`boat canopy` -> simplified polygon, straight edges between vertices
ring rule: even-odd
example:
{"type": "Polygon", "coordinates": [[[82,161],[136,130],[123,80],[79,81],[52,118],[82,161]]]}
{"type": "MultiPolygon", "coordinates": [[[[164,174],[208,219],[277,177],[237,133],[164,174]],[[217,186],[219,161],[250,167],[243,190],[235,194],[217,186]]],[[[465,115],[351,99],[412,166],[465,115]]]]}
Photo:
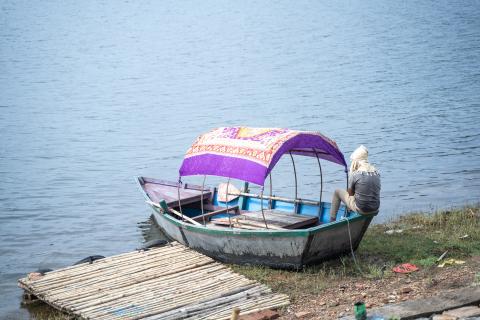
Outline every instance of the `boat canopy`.
{"type": "Polygon", "coordinates": [[[270,172],[282,156],[287,153],[291,154],[316,157],[347,167],[344,157],[335,142],[318,132],[303,131],[277,128],[222,127],[199,136],[188,150],[179,171],[180,176],[201,175],[208,175],[228,177],[250,182],[263,186],[270,172]]]}

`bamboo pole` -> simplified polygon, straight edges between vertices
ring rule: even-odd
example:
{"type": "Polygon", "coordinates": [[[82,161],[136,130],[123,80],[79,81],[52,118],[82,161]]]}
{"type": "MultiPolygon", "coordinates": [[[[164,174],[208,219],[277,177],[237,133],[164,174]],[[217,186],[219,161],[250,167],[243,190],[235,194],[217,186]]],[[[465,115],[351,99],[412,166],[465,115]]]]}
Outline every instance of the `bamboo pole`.
{"type": "MultiPolygon", "coordinates": [[[[65,278],[60,281],[54,281],[46,283],[34,284],[30,286],[37,289],[48,288],[51,290],[58,289],[60,290],[67,285],[71,284],[75,284],[77,287],[82,285],[87,285],[93,282],[94,283],[98,280],[98,276],[101,275],[104,277],[109,276],[116,277],[120,276],[124,274],[130,275],[136,272],[140,272],[143,270],[141,268],[148,268],[152,266],[160,270],[160,271],[164,269],[168,270],[168,265],[155,264],[155,260],[151,262],[153,263],[145,264],[141,267],[140,266],[133,269],[126,266],[120,266],[116,272],[114,268],[104,272],[100,271],[93,272],[82,276],[73,275],[70,277],[65,278]]],[[[189,260],[202,262],[211,263],[211,261],[195,258],[191,258],[187,260],[189,260]]],[[[175,260],[175,262],[182,262],[182,260],[175,260]]]]}
{"type": "MultiPolygon", "coordinates": [[[[158,282],[156,283],[152,283],[154,288],[157,287],[164,286],[168,288],[169,287],[173,284],[174,286],[175,284],[177,289],[180,286],[176,283],[184,279],[173,278],[169,281],[164,283],[161,278],[157,278],[159,279],[154,279],[158,282]]],[[[222,276],[222,273],[228,275],[228,274],[226,270],[220,270],[219,275],[219,276],[214,277],[214,281],[220,281],[227,278],[222,276]]],[[[143,282],[139,285],[149,284],[149,283],[145,282],[143,282]]],[[[235,281],[238,281],[242,280],[241,276],[240,278],[236,277],[239,279],[235,281]]],[[[195,280],[195,277],[192,277],[191,280],[195,280]]],[[[204,281],[210,281],[209,279],[205,279],[204,281]]],[[[190,288],[192,287],[191,283],[188,287],[190,288]]],[[[190,280],[190,278],[186,278],[185,280],[190,280]]],[[[138,284],[139,283],[135,284],[133,285],[138,285],[138,284]]],[[[186,282],[187,286],[188,282],[186,282]]],[[[125,290],[129,290],[128,288],[125,290]]],[[[231,275],[228,276],[231,277],[231,275]]]]}
{"type": "MultiPolygon", "coordinates": [[[[95,261],[91,264],[85,264],[70,266],[54,271],[48,273],[41,278],[36,280],[31,280],[27,278],[21,279],[25,283],[38,283],[36,284],[47,282],[51,280],[56,281],[60,280],[63,277],[71,277],[72,274],[81,276],[86,273],[108,268],[118,268],[120,262],[125,262],[129,264],[133,261],[137,262],[143,259],[150,259],[154,256],[168,254],[170,250],[159,251],[169,247],[162,247],[164,248],[153,249],[146,251],[137,251],[126,256],[122,255],[119,259],[107,258],[95,261]],[[115,264],[110,263],[115,261],[115,264]]],[[[180,256],[184,252],[188,252],[188,249],[184,247],[180,248],[177,246],[171,250],[180,256]],[[184,250],[178,250],[180,249],[186,249],[184,250]]]]}
{"type": "MultiPolygon", "coordinates": [[[[158,274],[166,269],[149,268],[147,272],[140,273],[129,276],[128,274],[123,274],[126,280],[118,280],[118,277],[115,275],[110,275],[107,277],[103,277],[99,279],[94,279],[90,280],[87,284],[83,283],[76,285],[71,286],[76,289],[76,292],[88,293],[96,290],[99,286],[112,285],[122,286],[123,287],[133,282],[143,282],[158,277],[158,274]],[[98,281],[103,281],[102,283],[98,283],[98,281]]],[[[178,271],[192,269],[190,265],[177,268],[176,270],[171,270],[165,273],[167,274],[175,273],[178,271]]],[[[211,262],[196,262],[195,267],[207,264],[211,262]]],[[[64,290],[56,291],[57,294],[63,292],[69,292],[71,288],[65,288],[64,290]]]]}
{"type": "MultiPolygon", "coordinates": [[[[146,314],[141,314],[141,317],[149,316],[155,313],[170,311],[171,310],[182,307],[197,300],[202,297],[207,297],[218,291],[218,289],[206,288],[208,289],[202,288],[204,290],[195,291],[191,291],[174,295],[174,299],[161,299],[154,301],[148,299],[143,301],[142,307],[150,311],[146,314]],[[152,310],[156,310],[155,312],[152,310]]],[[[88,316],[97,319],[102,319],[102,317],[107,316],[109,312],[104,310],[104,308],[100,308],[97,312],[89,313],[88,316]]],[[[231,282],[224,287],[219,289],[226,291],[233,289],[238,286],[231,282]]],[[[117,305],[120,307],[124,306],[124,304],[117,305]]],[[[131,317],[131,319],[135,319],[138,317],[131,317]]],[[[124,314],[128,316],[128,313],[124,314]]]]}
{"type": "MultiPolygon", "coordinates": [[[[42,284],[48,282],[62,280],[66,278],[70,278],[74,275],[75,276],[84,276],[90,273],[95,272],[104,271],[109,269],[113,269],[117,270],[121,266],[131,266],[133,261],[137,264],[142,261],[150,261],[153,259],[161,259],[162,264],[169,264],[172,258],[181,257],[192,257],[196,256],[199,257],[198,253],[194,254],[190,252],[186,251],[187,252],[175,252],[169,255],[159,255],[155,256],[149,255],[142,255],[134,257],[126,261],[112,261],[115,263],[109,263],[105,265],[94,266],[78,267],[78,271],[73,269],[68,271],[61,275],[54,276],[48,277],[43,277],[37,280],[30,281],[31,283],[42,284]]],[[[211,260],[213,263],[213,258],[206,258],[211,260]]]]}
{"type": "Polygon", "coordinates": [[[118,311],[125,319],[157,319],[172,320],[180,318],[199,319],[230,319],[233,308],[240,308],[243,315],[255,309],[263,309],[288,304],[288,297],[281,295],[274,295],[268,287],[261,285],[198,253],[179,245],[174,245],[145,252],[138,252],[120,255],[116,258],[105,259],[102,263],[81,265],[70,267],[37,280],[24,279],[24,285],[27,291],[35,295],[52,306],[69,314],[93,319],[108,320],[118,317],[118,311]]]}
{"type": "MultiPolygon", "coordinates": [[[[203,269],[196,272],[192,274],[191,270],[186,270],[177,274],[161,278],[162,284],[161,282],[162,287],[171,285],[176,283],[180,279],[188,284],[189,280],[194,280],[198,277],[208,276],[212,272],[221,272],[221,269],[225,269],[223,266],[214,264],[212,269],[212,265],[207,265],[202,267],[203,269]]],[[[153,285],[160,280],[158,279],[152,279],[152,280],[144,282],[140,284],[138,283],[131,287],[130,289],[126,290],[118,288],[114,288],[108,292],[98,295],[98,298],[103,297],[107,297],[103,302],[108,302],[109,298],[113,300],[119,298],[128,296],[133,294],[141,290],[150,290],[150,285],[153,285]],[[140,285],[139,289],[135,288],[140,285]]],[[[81,297],[74,301],[77,308],[87,307],[93,302],[89,300],[95,299],[91,296],[87,296],[85,297],[81,297]]]]}
{"type": "MultiPolygon", "coordinates": [[[[177,291],[183,289],[192,289],[192,282],[196,281],[198,287],[200,285],[205,285],[205,282],[211,283],[218,282],[218,278],[208,279],[204,279],[203,283],[198,281],[197,276],[202,276],[198,274],[195,274],[196,276],[182,278],[174,278],[170,281],[166,282],[163,282],[162,279],[156,279],[148,283],[135,284],[135,285],[125,290],[115,290],[115,295],[109,294],[109,298],[102,301],[107,302],[109,300],[113,300],[128,296],[146,291],[151,292],[161,290],[164,297],[171,291],[177,291]],[[186,282],[178,284],[182,281],[186,282]],[[119,297],[118,293],[122,294],[119,297]],[[157,282],[162,281],[161,284],[157,282]]],[[[91,307],[99,303],[95,303],[85,304],[77,304],[78,308],[86,308],[91,307]]]]}
{"type": "MultiPolygon", "coordinates": [[[[157,265],[156,261],[131,268],[119,269],[117,273],[115,270],[110,270],[106,273],[102,273],[100,272],[92,274],[87,277],[81,278],[76,277],[70,278],[62,282],[48,285],[32,286],[39,289],[48,287],[50,291],[59,290],[65,290],[65,286],[71,284],[78,289],[82,286],[88,286],[92,284],[97,283],[99,279],[98,276],[101,275],[103,280],[108,279],[115,279],[123,275],[129,278],[135,277],[139,273],[145,271],[165,273],[165,272],[174,273],[170,268],[171,265],[157,265]]],[[[193,257],[185,259],[174,261],[175,265],[189,260],[192,264],[186,268],[192,268],[194,263],[202,265],[212,263],[212,261],[206,260],[199,257],[193,257]]]]}

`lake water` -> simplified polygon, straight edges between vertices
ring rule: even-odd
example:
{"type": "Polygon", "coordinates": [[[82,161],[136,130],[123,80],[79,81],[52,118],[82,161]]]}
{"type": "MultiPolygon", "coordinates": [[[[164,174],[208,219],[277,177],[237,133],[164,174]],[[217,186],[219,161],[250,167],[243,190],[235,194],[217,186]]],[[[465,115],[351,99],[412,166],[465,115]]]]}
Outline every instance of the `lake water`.
{"type": "MultiPolygon", "coordinates": [[[[317,130],[336,140],[347,157],[361,143],[370,149],[370,159],[382,173],[382,204],[378,222],[409,211],[438,209],[480,202],[480,1],[428,1],[420,2],[370,1],[278,1],[266,2],[244,1],[115,1],[46,1],[36,2],[3,0],[0,7],[0,318],[29,318],[29,310],[20,307],[21,290],[16,287],[17,279],[38,268],[59,268],[92,254],[111,255],[137,248],[153,232],[148,222],[150,213],[133,178],[140,175],[176,180],[183,154],[197,135],[214,127],[239,125],[317,130]]],[[[318,171],[315,158],[297,159],[301,197],[318,197],[318,171]]],[[[274,192],[280,195],[292,195],[294,181],[290,162],[284,159],[273,172],[274,192]]],[[[329,199],[334,188],[345,186],[345,175],[338,166],[325,164],[326,183],[324,199],[329,199]]],[[[210,179],[214,186],[220,179],[210,179]]]]}

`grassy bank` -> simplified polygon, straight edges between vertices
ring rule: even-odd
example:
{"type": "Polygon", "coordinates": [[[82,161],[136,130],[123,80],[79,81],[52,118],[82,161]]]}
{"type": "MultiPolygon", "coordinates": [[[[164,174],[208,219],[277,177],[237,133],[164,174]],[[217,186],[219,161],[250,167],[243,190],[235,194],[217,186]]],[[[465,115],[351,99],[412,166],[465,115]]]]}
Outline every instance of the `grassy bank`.
{"type": "Polygon", "coordinates": [[[367,279],[372,280],[383,279],[395,276],[391,270],[394,265],[407,262],[415,264],[422,268],[421,276],[427,276],[437,269],[437,259],[446,251],[445,259],[452,258],[465,260],[471,257],[480,255],[480,207],[476,206],[446,211],[438,212],[432,214],[420,213],[409,214],[389,223],[373,225],[369,228],[355,254],[357,264],[350,254],[297,272],[270,269],[262,267],[232,266],[234,270],[250,278],[263,282],[276,291],[289,294],[293,302],[303,298],[320,294],[325,289],[340,281],[354,281],[367,279]]]}

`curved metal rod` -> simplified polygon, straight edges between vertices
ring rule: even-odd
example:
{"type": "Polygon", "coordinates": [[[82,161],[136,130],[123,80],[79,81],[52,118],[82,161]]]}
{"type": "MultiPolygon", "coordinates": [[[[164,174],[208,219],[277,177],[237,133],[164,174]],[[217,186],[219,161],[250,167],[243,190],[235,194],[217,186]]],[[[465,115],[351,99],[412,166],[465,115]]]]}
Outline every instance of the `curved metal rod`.
{"type": "MultiPolygon", "coordinates": [[[[297,176],[295,164],[291,151],[289,151],[289,152],[292,162],[294,172],[295,182],[295,200],[297,200],[298,196],[298,187],[297,176]]],[[[295,203],[294,207],[294,211],[296,214],[297,210],[297,203],[295,203]]]]}
{"type": "MultiPolygon", "coordinates": [[[[347,168],[345,169],[346,177],[346,189],[348,193],[349,179],[349,173],[347,168]]],[[[348,212],[349,210],[347,206],[345,206],[345,212],[344,217],[347,217],[348,216],[348,212]]]]}
{"type": "Polygon", "coordinates": [[[272,183],[272,179],[271,172],[269,174],[269,188],[270,194],[269,205],[269,209],[272,209],[273,200],[271,199],[273,191],[272,183]]]}
{"type": "Polygon", "coordinates": [[[261,209],[262,217],[263,217],[266,229],[268,229],[268,227],[265,216],[264,211],[263,204],[263,200],[264,186],[262,186],[261,191],[261,209]]]}
{"type": "Polygon", "coordinates": [[[204,192],[204,188],[206,179],[206,175],[204,175],[202,186],[201,195],[201,213],[203,221],[204,226],[206,226],[206,220],[204,214],[204,196],[203,198],[204,192]]]}
{"type": "Polygon", "coordinates": [[[180,196],[180,186],[182,183],[181,178],[179,178],[177,186],[177,192],[178,200],[179,210],[181,214],[182,221],[184,221],[183,213],[181,205],[180,196]]]}
{"type": "Polygon", "coordinates": [[[315,153],[319,167],[320,175],[320,180],[321,184],[320,187],[319,208],[319,217],[320,217],[322,212],[323,206],[322,202],[323,186],[323,178],[322,167],[320,161],[320,159],[316,150],[313,147],[313,150],[315,153]]]}
{"type": "Polygon", "coordinates": [[[229,202],[228,200],[229,190],[230,178],[228,178],[226,190],[226,212],[228,216],[229,221],[229,225],[230,229],[232,227],[231,218],[229,213],[228,202],[229,202]]]}

